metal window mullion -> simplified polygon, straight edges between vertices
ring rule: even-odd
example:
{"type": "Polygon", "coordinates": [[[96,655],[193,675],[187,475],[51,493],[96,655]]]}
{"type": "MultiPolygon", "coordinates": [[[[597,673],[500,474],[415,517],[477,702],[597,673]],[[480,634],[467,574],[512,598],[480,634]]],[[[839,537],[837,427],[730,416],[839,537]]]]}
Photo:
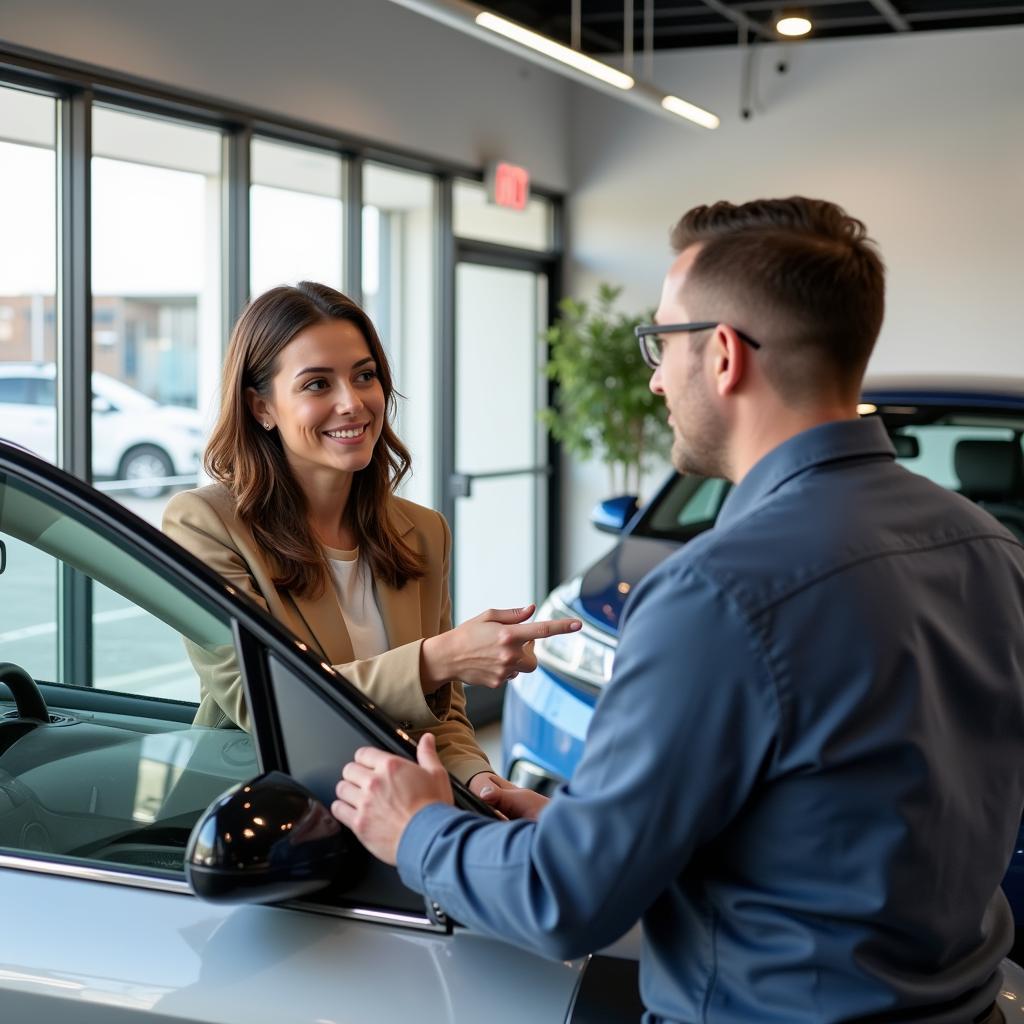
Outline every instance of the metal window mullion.
{"type": "MultiPolygon", "coordinates": [[[[87,482],[91,480],[92,343],[91,224],[92,92],[86,89],[72,93],[58,105],[58,149],[59,173],[57,198],[58,249],[57,284],[58,329],[57,362],[57,461],[60,466],[87,482]]],[[[92,685],[92,585],[88,577],[61,561],[58,568],[57,593],[58,678],[60,682],[86,686],[92,685]]]]}
{"type": "Polygon", "coordinates": [[[223,337],[227,339],[236,319],[248,302],[250,290],[250,251],[251,239],[250,206],[251,156],[252,130],[247,127],[239,127],[225,134],[222,148],[223,206],[222,263],[224,276],[223,337]]]}
{"type": "MultiPolygon", "coordinates": [[[[435,230],[437,250],[435,263],[437,268],[437,319],[436,332],[438,351],[435,363],[435,393],[438,397],[435,414],[435,437],[439,446],[435,466],[435,492],[442,513],[454,530],[455,526],[455,494],[452,483],[456,471],[455,432],[456,419],[455,402],[455,291],[456,251],[453,224],[453,177],[444,174],[439,181],[435,230]]],[[[451,554],[451,577],[454,578],[455,549],[451,554]]]]}
{"type": "Polygon", "coordinates": [[[342,266],[345,292],[354,302],[362,305],[362,248],[363,242],[362,223],[364,159],[356,154],[345,159],[342,168],[344,214],[343,221],[344,229],[342,266]]]}

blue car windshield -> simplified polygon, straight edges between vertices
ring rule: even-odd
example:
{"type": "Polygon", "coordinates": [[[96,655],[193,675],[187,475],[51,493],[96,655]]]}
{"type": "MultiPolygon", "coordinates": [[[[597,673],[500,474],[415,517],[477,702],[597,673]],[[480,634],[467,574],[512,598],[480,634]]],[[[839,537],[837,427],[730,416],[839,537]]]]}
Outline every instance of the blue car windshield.
{"type": "MultiPolygon", "coordinates": [[[[959,491],[984,505],[1015,532],[1016,510],[1024,523],[1024,472],[1020,471],[1023,459],[1024,411],[993,408],[955,409],[926,406],[880,406],[877,414],[883,417],[901,464],[949,489],[959,491]]],[[[651,502],[632,532],[636,535],[685,542],[713,525],[731,486],[725,479],[675,475],[651,502]]]]}

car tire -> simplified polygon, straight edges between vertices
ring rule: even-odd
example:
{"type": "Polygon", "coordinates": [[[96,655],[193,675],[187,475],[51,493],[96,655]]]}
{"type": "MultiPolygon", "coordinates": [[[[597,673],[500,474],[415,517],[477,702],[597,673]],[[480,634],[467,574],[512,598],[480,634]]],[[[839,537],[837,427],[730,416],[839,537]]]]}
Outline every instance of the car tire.
{"type": "MultiPolygon", "coordinates": [[[[170,457],[163,449],[155,445],[142,444],[130,449],[121,458],[118,469],[118,478],[128,481],[135,479],[148,479],[158,477],[168,477],[174,475],[174,467],[170,457]]],[[[133,489],[128,493],[141,498],[154,498],[166,494],[170,487],[158,484],[145,484],[133,489]]]]}

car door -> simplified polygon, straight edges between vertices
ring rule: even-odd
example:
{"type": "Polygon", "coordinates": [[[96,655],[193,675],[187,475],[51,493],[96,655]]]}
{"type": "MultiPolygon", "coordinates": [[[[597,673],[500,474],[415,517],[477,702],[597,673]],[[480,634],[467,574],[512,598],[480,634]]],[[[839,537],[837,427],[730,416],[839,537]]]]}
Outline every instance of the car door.
{"type": "Polygon", "coordinates": [[[378,864],[302,901],[269,906],[208,904],[192,896],[182,871],[188,834],[209,803],[225,790],[267,769],[287,770],[325,800],[353,748],[368,742],[396,751],[409,749],[401,734],[354,689],[205,567],[114,502],[40,461],[0,444],[0,673],[11,693],[0,691],[0,907],[0,1020],[90,1023],[141,1020],[241,1022],[567,1020],[585,965],[548,962],[429,917],[420,897],[403,887],[394,871],[378,864]],[[200,686],[193,664],[197,651],[235,654],[250,703],[255,733],[193,727],[200,686]],[[86,639],[75,649],[75,630],[86,639]]]}

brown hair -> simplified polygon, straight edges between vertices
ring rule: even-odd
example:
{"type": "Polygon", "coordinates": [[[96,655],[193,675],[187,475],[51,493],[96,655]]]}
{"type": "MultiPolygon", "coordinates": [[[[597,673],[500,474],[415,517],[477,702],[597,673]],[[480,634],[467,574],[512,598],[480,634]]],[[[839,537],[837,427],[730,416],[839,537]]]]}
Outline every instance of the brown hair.
{"type": "Polygon", "coordinates": [[[695,207],[683,216],[670,235],[677,253],[697,243],[701,245],[684,285],[696,319],[739,318],[736,326],[764,343],[758,357],[764,359],[765,373],[783,396],[797,401],[828,384],[847,390],[858,389],[884,317],[885,269],[864,224],[832,202],[798,197],[775,200],[758,200],[738,205],[727,202],[695,207]]]}
{"type": "Polygon", "coordinates": [[[354,474],[345,515],[374,577],[396,588],[424,574],[423,560],[400,536],[390,516],[396,488],[411,468],[410,455],[389,424],[397,402],[388,360],[371,319],[352,299],[324,285],[302,281],[295,287],[279,286],[254,299],[241,314],[232,333],[224,366],[220,412],[204,456],[205,471],[229,490],[237,502],[238,513],[275,567],[275,585],[308,597],[324,593],[330,574],[325,555],[308,526],[306,500],[290,469],[277,431],[263,430],[247,407],[246,388],[253,388],[263,397],[269,396],[279,353],[301,331],[330,319],[351,322],[360,330],[374,359],[385,400],[386,418],[368,467],[354,474]]]}

